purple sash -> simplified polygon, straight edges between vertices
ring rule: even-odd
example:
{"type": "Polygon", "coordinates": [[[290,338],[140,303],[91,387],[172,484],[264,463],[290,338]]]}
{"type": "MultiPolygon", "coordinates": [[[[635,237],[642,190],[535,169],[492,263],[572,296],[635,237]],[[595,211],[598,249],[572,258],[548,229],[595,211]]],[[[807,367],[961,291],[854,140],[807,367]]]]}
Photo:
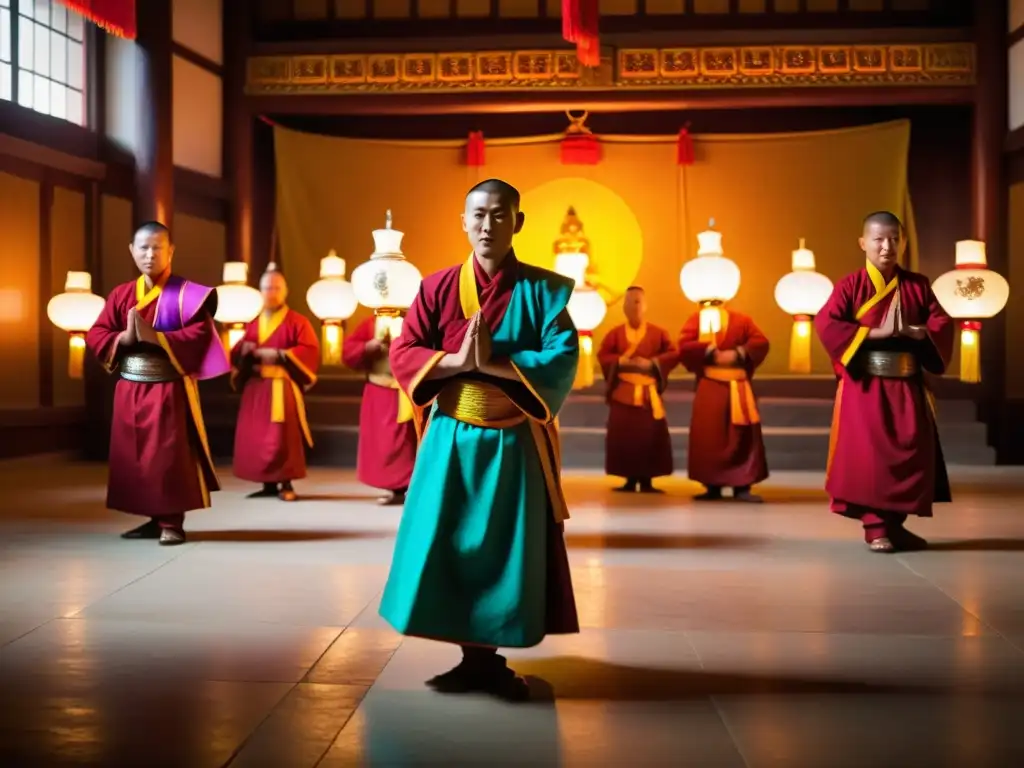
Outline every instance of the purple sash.
{"type": "MultiPolygon", "coordinates": [[[[171,275],[166,282],[157,303],[154,330],[165,333],[180,330],[193,319],[202,308],[214,289],[171,275]]],[[[202,380],[214,378],[230,371],[230,363],[218,335],[212,316],[205,321],[211,325],[210,341],[198,371],[193,374],[195,378],[202,380]]]]}

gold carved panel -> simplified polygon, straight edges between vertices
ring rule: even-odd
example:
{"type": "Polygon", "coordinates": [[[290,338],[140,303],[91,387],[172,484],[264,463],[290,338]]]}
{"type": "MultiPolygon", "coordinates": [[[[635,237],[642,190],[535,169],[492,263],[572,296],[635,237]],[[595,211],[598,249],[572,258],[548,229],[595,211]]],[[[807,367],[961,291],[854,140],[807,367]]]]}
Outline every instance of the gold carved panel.
{"type": "Polygon", "coordinates": [[[614,52],[612,60],[595,69],[581,68],[572,49],[414,53],[271,56],[249,58],[247,66],[247,93],[254,94],[352,93],[421,91],[438,92],[478,89],[514,91],[540,88],[570,90],[602,89],[799,87],[973,85],[976,68],[973,43],[952,43],[895,45],[801,45],[724,47],[620,48],[614,52]]]}

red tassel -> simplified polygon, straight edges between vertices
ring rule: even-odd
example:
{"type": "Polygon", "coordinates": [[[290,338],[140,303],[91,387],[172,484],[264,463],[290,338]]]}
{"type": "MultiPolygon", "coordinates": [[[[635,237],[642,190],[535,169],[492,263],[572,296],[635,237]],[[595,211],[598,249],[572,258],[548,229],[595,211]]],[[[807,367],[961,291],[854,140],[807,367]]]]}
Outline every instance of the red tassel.
{"type": "Polygon", "coordinates": [[[563,37],[566,41],[577,45],[577,57],[582,66],[595,67],[600,66],[599,20],[599,0],[562,0],[563,37]]]}
{"type": "Polygon", "coordinates": [[[466,147],[465,164],[468,166],[479,167],[485,165],[485,146],[484,135],[482,131],[469,131],[466,147]]]}
{"type": "Polygon", "coordinates": [[[687,127],[683,127],[679,133],[677,141],[677,164],[683,166],[689,166],[694,164],[695,160],[694,148],[692,138],[687,127]]]}
{"type": "Polygon", "coordinates": [[[561,163],[565,165],[595,165],[599,163],[602,155],[600,142],[597,137],[592,134],[569,134],[561,141],[560,150],[561,163]]]}
{"type": "Polygon", "coordinates": [[[136,39],[136,17],[135,0],[58,0],[64,5],[113,35],[129,39],[136,39]]]}

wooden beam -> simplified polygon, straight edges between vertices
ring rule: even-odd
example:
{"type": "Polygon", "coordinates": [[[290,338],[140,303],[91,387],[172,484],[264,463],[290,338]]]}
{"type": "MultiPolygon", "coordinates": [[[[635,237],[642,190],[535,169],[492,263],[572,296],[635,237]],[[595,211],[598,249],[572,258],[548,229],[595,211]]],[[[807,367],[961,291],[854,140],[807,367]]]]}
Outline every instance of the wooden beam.
{"type": "Polygon", "coordinates": [[[223,65],[219,64],[182,44],[177,42],[172,42],[172,54],[190,63],[203,70],[219,77],[223,77],[224,69],[223,65]]]}
{"type": "Polygon", "coordinates": [[[54,405],[54,360],[53,327],[47,316],[46,307],[52,295],[53,272],[52,231],[53,182],[45,178],[39,187],[39,252],[38,256],[39,270],[38,354],[39,388],[40,407],[49,408],[54,405]]]}
{"type": "Polygon", "coordinates": [[[226,252],[228,260],[240,260],[248,264],[252,263],[253,211],[253,118],[248,110],[244,94],[246,75],[246,63],[250,42],[247,31],[251,25],[251,8],[248,0],[224,0],[224,46],[225,64],[223,90],[224,99],[223,128],[223,172],[230,186],[229,203],[227,209],[227,233],[226,252]]]}
{"type": "Polygon", "coordinates": [[[1011,48],[1017,43],[1024,39],[1024,25],[1022,25],[1007,35],[1007,48],[1011,48]]]}
{"type": "Polygon", "coordinates": [[[102,163],[66,153],[16,137],[0,133],[0,170],[6,170],[20,176],[41,180],[46,173],[50,174],[52,179],[64,186],[80,190],[84,189],[89,180],[100,180],[106,176],[106,167],[102,163]]]}
{"type": "Polygon", "coordinates": [[[173,221],[174,183],[172,113],[172,0],[148,0],[137,7],[136,72],[136,90],[134,102],[139,113],[138,145],[135,152],[135,176],[136,180],[135,215],[137,221],[157,220],[170,227],[173,221]]]}
{"type": "Polygon", "coordinates": [[[466,93],[462,94],[353,94],[330,98],[319,96],[249,96],[250,109],[260,114],[355,115],[412,115],[481,113],[506,114],[529,112],[563,112],[568,109],[596,112],[679,110],[684,109],[723,109],[916,105],[954,105],[972,103],[971,87],[885,88],[825,88],[706,90],[651,92],[596,91],[587,93],[545,92],[466,93]]]}

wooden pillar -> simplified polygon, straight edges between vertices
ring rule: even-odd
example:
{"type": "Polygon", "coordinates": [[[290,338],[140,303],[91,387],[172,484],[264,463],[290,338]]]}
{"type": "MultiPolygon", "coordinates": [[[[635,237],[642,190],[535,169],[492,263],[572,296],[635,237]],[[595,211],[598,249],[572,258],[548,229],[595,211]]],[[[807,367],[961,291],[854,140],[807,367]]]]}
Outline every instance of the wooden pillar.
{"type": "Polygon", "coordinates": [[[258,279],[257,265],[253,265],[253,176],[254,154],[253,119],[249,112],[244,92],[246,75],[246,61],[251,37],[252,17],[251,3],[246,0],[224,0],[224,49],[225,61],[223,87],[224,101],[224,167],[231,191],[228,215],[227,240],[227,260],[242,261],[250,265],[250,280],[258,279]]]}
{"type": "MultiPolygon", "coordinates": [[[[253,153],[252,157],[253,169],[253,259],[251,270],[261,275],[270,261],[282,262],[276,246],[276,174],[273,126],[258,118],[254,118],[250,121],[253,132],[253,153]]],[[[289,267],[285,263],[284,270],[289,267]]]]}
{"type": "Polygon", "coordinates": [[[138,115],[138,131],[135,155],[136,173],[135,217],[138,221],[157,220],[169,227],[173,224],[174,175],[172,122],[172,0],[147,0],[137,4],[136,83],[135,105],[138,115]]]}
{"type": "MultiPolygon", "coordinates": [[[[989,267],[1005,276],[1008,264],[1007,244],[1006,193],[1003,176],[1003,148],[1008,126],[1006,34],[1007,0],[992,0],[974,5],[977,78],[974,96],[972,151],[972,213],[973,237],[986,242],[989,267]]],[[[985,323],[982,336],[983,418],[988,425],[989,443],[998,449],[1004,440],[1001,436],[1002,404],[1005,398],[1006,354],[1005,313],[985,323]]]]}

